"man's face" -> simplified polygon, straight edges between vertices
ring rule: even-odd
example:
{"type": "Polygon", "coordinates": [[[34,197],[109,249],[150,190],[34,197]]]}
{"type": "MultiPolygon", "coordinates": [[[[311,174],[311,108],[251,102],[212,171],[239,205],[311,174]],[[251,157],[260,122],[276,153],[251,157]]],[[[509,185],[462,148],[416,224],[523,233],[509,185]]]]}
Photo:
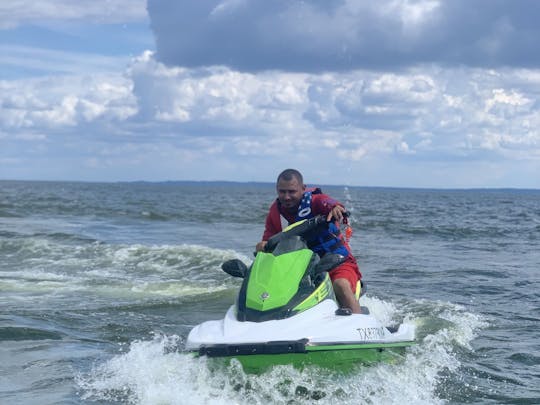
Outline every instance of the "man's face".
{"type": "Polygon", "coordinates": [[[303,196],[305,190],[305,186],[299,183],[297,179],[293,177],[290,181],[282,179],[279,180],[276,186],[279,201],[283,207],[287,210],[294,213],[297,209],[303,196]]]}

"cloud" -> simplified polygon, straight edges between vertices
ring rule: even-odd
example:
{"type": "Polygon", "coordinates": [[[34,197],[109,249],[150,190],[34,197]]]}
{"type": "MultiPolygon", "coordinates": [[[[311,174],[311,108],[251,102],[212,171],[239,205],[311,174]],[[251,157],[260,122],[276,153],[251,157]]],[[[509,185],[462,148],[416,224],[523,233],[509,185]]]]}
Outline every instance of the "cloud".
{"type": "Polygon", "coordinates": [[[242,71],[278,70],[303,72],[346,71],[362,69],[375,69],[394,70],[421,64],[440,63],[452,66],[466,65],[476,67],[532,67],[540,64],[540,54],[536,51],[540,30],[535,17],[540,13],[540,3],[535,1],[481,0],[472,1],[464,0],[399,0],[380,2],[348,0],[274,1],[258,0],[246,1],[218,0],[199,2],[172,0],[148,0],[148,11],[157,46],[157,59],[171,66],[193,67],[223,65],[242,71]]]}
{"type": "Polygon", "coordinates": [[[135,101],[132,95],[130,81],[118,76],[97,75],[50,77],[30,80],[0,81],[0,130],[11,133],[16,137],[17,131],[27,132],[31,131],[40,132],[46,130],[52,133],[92,123],[97,126],[107,122],[111,123],[124,121],[136,112],[135,101]]]}
{"type": "Polygon", "coordinates": [[[540,114],[535,101],[540,90],[540,75],[526,70],[502,70],[494,74],[480,70],[442,70],[428,67],[396,73],[358,71],[336,74],[318,74],[269,72],[256,74],[236,71],[223,67],[191,69],[166,66],[155,60],[150,51],[133,60],[125,75],[101,74],[0,82],[0,125],[4,132],[42,133],[44,127],[52,134],[71,130],[83,137],[88,132],[95,132],[94,137],[103,138],[99,133],[104,130],[119,141],[124,135],[140,143],[165,142],[183,150],[201,150],[208,156],[226,151],[232,155],[260,157],[277,155],[285,148],[293,154],[322,154],[325,149],[337,150],[341,159],[355,161],[377,155],[412,155],[425,159],[455,159],[519,154],[520,158],[535,158],[540,148],[540,114]]]}
{"type": "Polygon", "coordinates": [[[302,75],[284,74],[257,75],[239,72],[224,68],[203,68],[199,69],[169,68],[154,60],[152,53],[147,52],[135,61],[129,73],[134,83],[134,93],[139,101],[140,117],[161,122],[173,123],[180,127],[192,128],[193,123],[201,127],[219,128],[223,131],[237,130],[242,133],[247,131],[251,133],[265,127],[294,125],[290,120],[297,120],[298,109],[306,103],[305,90],[307,86],[302,75]]]}
{"type": "Polygon", "coordinates": [[[69,0],[42,0],[38,2],[31,0],[11,0],[0,2],[0,29],[11,29],[23,24],[52,24],[52,21],[75,20],[105,24],[134,21],[146,18],[145,0],[95,0],[88,2],[77,2],[69,0]]]}
{"type": "Polygon", "coordinates": [[[108,72],[117,72],[122,69],[129,63],[130,59],[124,56],[109,56],[92,53],[72,52],[18,45],[4,45],[0,44],[0,64],[3,70],[12,70],[18,72],[18,76],[31,71],[31,76],[42,76],[58,74],[83,75],[87,73],[108,72]],[[84,59],[84,63],[80,62],[84,59]]]}

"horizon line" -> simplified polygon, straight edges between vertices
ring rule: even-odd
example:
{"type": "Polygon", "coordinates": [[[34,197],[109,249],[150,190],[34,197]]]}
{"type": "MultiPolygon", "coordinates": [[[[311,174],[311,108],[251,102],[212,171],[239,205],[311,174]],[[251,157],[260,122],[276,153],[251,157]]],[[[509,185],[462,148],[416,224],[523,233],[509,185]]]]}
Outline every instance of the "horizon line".
{"type": "MultiPolygon", "coordinates": [[[[46,180],[24,179],[0,179],[0,182],[27,182],[50,183],[76,183],[99,184],[168,184],[175,183],[179,184],[184,183],[212,183],[235,184],[246,184],[275,185],[275,181],[259,181],[249,180],[245,181],[231,180],[120,180],[108,181],[86,180],[46,180]]],[[[371,189],[400,189],[423,190],[514,190],[521,190],[540,191],[540,188],[528,187],[502,186],[496,186],[452,187],[416,186],[374,186],[362,185],[336,184],[308,183],[309,186],[318,185],[328,187],[349,187],[371,189]]]]}

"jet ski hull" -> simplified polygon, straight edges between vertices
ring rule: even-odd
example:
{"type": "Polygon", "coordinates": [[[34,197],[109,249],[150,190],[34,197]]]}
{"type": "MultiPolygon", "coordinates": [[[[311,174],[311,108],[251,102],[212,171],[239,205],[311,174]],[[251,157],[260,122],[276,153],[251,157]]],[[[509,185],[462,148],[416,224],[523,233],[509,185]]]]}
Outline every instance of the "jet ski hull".
{"type": "Polygon", "coordinates": [[[261,322],[241,322],[235,319],[235,306],[230,308],[224,319],[217,321],[208,321],[196,327],[190,332],[186,344],[186,349],[211,358],[231,359],[236,357],[247,372],[261,372],[274,365],[291,364],[299,368],[311,365],[334,369],[345,370],[357,364],[369,364],[384,361],[392,361],[399,357],[406,347],[414,344],[414,325],[404,324],[395,330],[384,327],[372,315],[355,314],[347,316],[335,315],[337,306],[333,300],[325,300],[318,305],[291,318],[261,322]]]}
{"type": "MultiPolygon", "coordinates": [[[[260,345],[244,345],[240,347],[236,345],[212,346],[204,346],[199,350],[198,355],[205,355],[212,359],[220,359],[228,361],[234,358],[241,363],[244,371],[252,373],[261,373],[276,365],[290,365],[300,369],[309,366],[313,366],[346,372],[360,365],[368,365],[383,362],[392,362],[402,358],[405,348],[413,344],[409,342],[401,342],[403,343],[343,345],[339,344],[320,346],[307,346],[304,351],[297,351],[286,353],[275,353],[272,349],[260,351],[260,345]]],[[[268,342],[264,344],[271,347],[275,344],[280,344],[284,342],[268,342]]]]}

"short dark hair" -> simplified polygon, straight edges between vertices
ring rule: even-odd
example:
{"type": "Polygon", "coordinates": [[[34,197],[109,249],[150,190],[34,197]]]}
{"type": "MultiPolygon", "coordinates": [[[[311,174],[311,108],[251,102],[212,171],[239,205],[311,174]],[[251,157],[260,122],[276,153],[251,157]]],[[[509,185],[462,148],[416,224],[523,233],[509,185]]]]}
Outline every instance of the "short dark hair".
{"type": "Polygon", "coordinates": [[[276,183],[278,183],[280,180],[291,181],[294,177],[301,185],[305,184],[303,182],[303,177],[301,173],[298,170],[294,169],[286,169],[283,171],[278,175],[276,183]]]}

